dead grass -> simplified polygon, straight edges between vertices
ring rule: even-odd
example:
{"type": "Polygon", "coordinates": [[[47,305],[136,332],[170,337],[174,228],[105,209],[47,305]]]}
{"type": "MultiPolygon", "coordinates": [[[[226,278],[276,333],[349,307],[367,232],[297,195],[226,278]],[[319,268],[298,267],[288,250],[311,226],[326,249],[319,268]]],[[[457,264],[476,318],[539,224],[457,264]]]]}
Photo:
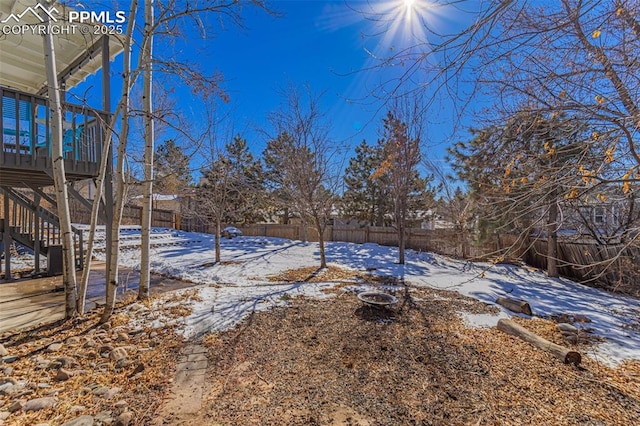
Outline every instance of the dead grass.
{"type": "Polygon", "coordinates": [[[358,271],[347,269],[332,265],[327,266],[329,267],[323,269],[316,267],[304,267],[285,271],[279,274],[267,277],[270,282],[325,282],[330,281],[353,280],[358,276],[358,271]]]}

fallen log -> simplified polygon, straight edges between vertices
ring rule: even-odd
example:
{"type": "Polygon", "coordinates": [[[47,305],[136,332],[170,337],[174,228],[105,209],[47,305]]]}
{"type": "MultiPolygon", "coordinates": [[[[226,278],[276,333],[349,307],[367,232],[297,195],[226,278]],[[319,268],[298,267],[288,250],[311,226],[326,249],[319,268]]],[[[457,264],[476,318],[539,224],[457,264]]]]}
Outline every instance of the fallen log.
{"type": "Polygon", "coordinates": [[[523,327],[511,320],[505,319],[500,319],[497,325],[497,329],[526,341],[536,347],[550,353],[562,361],[566,364],[570,363],[576,365],[580,364],[581,360],[581,355],[577,352],[551,342],[539,336],[523,327]]]}
{"type": "Polygon", "coordinates": [[[496,301],[496,303],[508,309],[513,312],[526,314],[531,316],[532,314],[531,308],[529,304],[525,301],[512,299],[504,297],[499,297],[496,301]]]}

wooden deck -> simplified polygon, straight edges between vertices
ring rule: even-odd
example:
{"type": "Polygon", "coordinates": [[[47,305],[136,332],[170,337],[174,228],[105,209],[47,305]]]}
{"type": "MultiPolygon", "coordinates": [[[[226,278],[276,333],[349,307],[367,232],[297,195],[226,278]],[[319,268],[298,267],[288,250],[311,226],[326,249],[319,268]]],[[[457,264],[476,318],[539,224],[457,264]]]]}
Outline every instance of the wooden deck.
{"type": "MultiPolygon", "coordinates": [[[[28,185],[43,186],[53,185],[51,147],[50,112],[47,98],[20,92],[0,86],[0,126],[2,130],[0,141],[0,185],[15,187],[23,187],[28,185]]],[[[93,178],[98,175],[104,138],[103,124],[109,121],[111,115],[84,106],[65,103],[63,107],[63,154],[67,179],[71,181],[93,178]]]]}
{"type": "MultiPolygon", "coordinates": [[[[12,332],[46,323],[50,323],[64,318],[64,293],[61,289],[62,283],[62,276],[22,280],[9,283],[0,283],[0,335],[6,332],[12,332]]],[[[105,263],[95,262],[91,270],[87,294],[86,308],[91,309],[104,305],[105,280],[104,273],[105,263]]],[[[151,288],[152,294],[190,287],[194,284],[153,275],[151,281],[151,288]]],[[[119,267],[119,274],[120,287],[117,295],[122,298],[125,288],[129,291],[137,291],[139,283],[139,273],[130,269],[119,267]]],[[[82,272],[77,272],[79,278],[82,272]]]]}

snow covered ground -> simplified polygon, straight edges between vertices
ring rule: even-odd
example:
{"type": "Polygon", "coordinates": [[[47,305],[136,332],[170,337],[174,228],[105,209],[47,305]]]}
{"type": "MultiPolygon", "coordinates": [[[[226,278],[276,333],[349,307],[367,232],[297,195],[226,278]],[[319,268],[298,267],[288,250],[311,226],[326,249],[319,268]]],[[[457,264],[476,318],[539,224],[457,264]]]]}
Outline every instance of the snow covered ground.
{"type": "MultiPolygon", "coordinates": [[[[626,359],[640,359],[640,304],[637,299],[612,294],[577,284],[566,279],[549,279],[541,271],[509,265],[494,265],[453,260],[438,255],[408,251],[406,265],[396,265],[397,249],[373,244],[359,244],[332,242],[327,244],[327,258],[330,263],[341,267],[401,278],[415,285],[456,291],[493,305],[497,297],[504,296],[528,300],[535,315],[542,316],[557,314],[584,315],[593,322],[579,325],[591,328],[596,335],[606,339],[588,355],[612,365],[626,359]]],[[[189,233],[157,228],[154,233],[162,243],[152,249],[152,271],[203,284],[199,289],[201,301],[195,302],[192,314],[187,318],[183,329],[186,336],[192,336],[233,326],[253,310],[260,310],[287,303],[285,293],[290,296],[303,295],[318,297],[328,297],[322,290],[337,283],[296,283],[272,282],[266,278],[289,269],[319,265],[318,244],[263,237],[241,237],[222,241],[222,264],[214,264],[214,240],[212,235],[189,233]]],[[[512,313],[498,306],[502,311],[496,316],[478,316],[463,314],[464,319],[473,326],[494,326],[500,318],[510,317],[512,313]]],[[[124,265],[134,268],[139,268],[139,250],[128,250],[121,260],[124,265]]],[[[134,240],[137,230],[127,230],[127,236],[134,240]]]]}

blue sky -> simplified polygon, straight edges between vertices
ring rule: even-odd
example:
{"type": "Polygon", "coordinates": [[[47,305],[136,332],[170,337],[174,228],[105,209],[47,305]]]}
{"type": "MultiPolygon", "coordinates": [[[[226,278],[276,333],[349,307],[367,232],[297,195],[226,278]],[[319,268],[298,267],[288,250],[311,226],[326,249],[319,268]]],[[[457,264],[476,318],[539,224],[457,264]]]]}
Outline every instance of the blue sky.
{"type": "MultiPolygon", "coordinates": [[[[314,92],[324,92],[322,107],[330,127],[330,137],[347,157],[364,138],[371,144],[377,141],[386,107],[371,95],[379,89],[379,82],[388,80],[403,70],[389,66],[366,71],[375,61],[373,56],[382,56],[422,38],[420,26],[427,25],[439,32],[453,32],[467,24],[471,16],[452,8],[434,9],[424,0],[415,0],[416,7],[407,12],[404,0],[387,0],[383,2],[299,0],[270,2],[270,8],[281,15],[276,18],[254,7],[247,7],[242,11],[243,29],[228,23],[223,30],[215,20],[210,21],[216,30],[214,36],[205,40],[201,39],[195,29],[187,29],[184,38],[171,46],[158,44],[155,53],[158,57],[175,56],[188,59],[207,72],[221,71],[225,80],[223,87],[231,101],[225,105],[219,102],[219,110],[229,115],[224,125],[246,138],[253,152],[258,156],[267,140],[257,129],[268,128],[267,115],[278,107],[281,101],[277,91],[290,83],[299,87],[307,83],[314,92]]],[[[427,152],[432,159],[442,160],[446,146],[453,142],[450,109],[446,99],[435,104],[426,116],[428,132],[427,152]]],[[[176,82],[175,91],[178,108],[196,123],[202,118],[200,100],[176,82]]],[[[129,1],[101,2],[103,8],[128,9],[129,1]]],[[[158,135],[157,144],[170,137],[170,132],[158,135]]],[[[115,76],[121,64],[121,57],[112,67],[115,76]]],[[[200,165],[196,154],[193,167],[200,165]]],[[[114,91],[119,86],[115,77],[114,91]]]]}

